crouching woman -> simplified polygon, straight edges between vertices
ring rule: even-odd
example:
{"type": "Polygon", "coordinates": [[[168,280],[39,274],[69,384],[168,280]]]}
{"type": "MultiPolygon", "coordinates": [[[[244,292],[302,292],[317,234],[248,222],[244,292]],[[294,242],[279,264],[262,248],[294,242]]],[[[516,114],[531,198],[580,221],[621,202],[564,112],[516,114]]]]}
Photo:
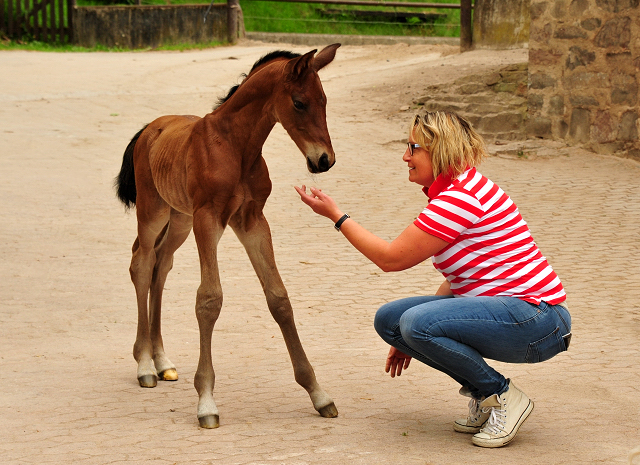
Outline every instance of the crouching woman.
{"type": "Polygon", "coordinates": [[[384,271],[405,270],[431,258],[436,269],[446,278],[435,295],[406,298],[383,305],[375,316],[375,329],[390,346],[385,369],[393,377],[401,374],[413,358],[448,375],[461,385],[459,393],[470,398],[468,417],[453,422],[454,431],[473,434],[472,443],[482,447],[501,447],[513,440],[522,424],[532,412],[534,404],[514,383],[489,365],[485,358],[510,363],[535,363],[544,361],[567,349],[571,336],[571,318],[565,302],[566,295],[560,280],[538,248],[516,205],[503,190],[476,169],[487,154],[484,141],[464,118],[450,112],[434,112],[414,117],[403,159],[409,170],[409,181],[421,185],[429,200],[428,206],[391,244],[369,232],[343,212],[332,198],[316,188],[295,187],[303,202],[311,207],[314,212],[330,219],[354,247],[384,271]]]}

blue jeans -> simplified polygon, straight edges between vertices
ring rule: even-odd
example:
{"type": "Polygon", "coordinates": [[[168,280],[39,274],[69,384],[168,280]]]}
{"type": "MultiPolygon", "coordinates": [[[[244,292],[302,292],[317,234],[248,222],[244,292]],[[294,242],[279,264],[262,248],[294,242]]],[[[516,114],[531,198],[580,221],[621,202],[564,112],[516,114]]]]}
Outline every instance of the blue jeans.
{"type": "Polygon", "coordinates": [[[567,349],[568,341],[563,337],[571,332],[571,318],[568,310],[559,305],[553,306],[543,302],[538,306],[513,297],[478,297],[427,296],[406,298],[383,305],[376,314],[374,326],[383,340],[408,355],[448,375],[462,385],[462,389],[477,399],[505,392],[508,387],[508,380],[486,363],[485,358],[511,363],[536,363],[546,360],[567,349]]]}

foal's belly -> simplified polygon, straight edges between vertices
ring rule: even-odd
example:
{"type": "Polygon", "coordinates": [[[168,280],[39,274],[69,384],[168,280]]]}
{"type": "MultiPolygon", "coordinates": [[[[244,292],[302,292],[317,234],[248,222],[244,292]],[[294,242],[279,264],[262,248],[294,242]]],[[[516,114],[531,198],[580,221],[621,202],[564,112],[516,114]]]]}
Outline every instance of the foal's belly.
{"type": "MultiPolygon", "coordinates": [[[[174,209],[184,214],[192,215],[193,211],[193,207],[192,202],[188,195],[186,185],[186,171],[173,168],[169,170],[159,169],[155,170],[154,178],[157,190],[161,197],[174,209]]],[[[161,160],[158,165],[163,165],[161,160]]]]}
{"type": "Polygon", "coordinates": [[[152,145],[149,155],[149,161],[155,186],[160,196],[173,208],[190,216],[193,212],[193,206],[187,190],[187,144],[193,123],[201,118],[193,116],[175,116],[161,118],[154,122],[157,126],[158,134],[152,145]]]}

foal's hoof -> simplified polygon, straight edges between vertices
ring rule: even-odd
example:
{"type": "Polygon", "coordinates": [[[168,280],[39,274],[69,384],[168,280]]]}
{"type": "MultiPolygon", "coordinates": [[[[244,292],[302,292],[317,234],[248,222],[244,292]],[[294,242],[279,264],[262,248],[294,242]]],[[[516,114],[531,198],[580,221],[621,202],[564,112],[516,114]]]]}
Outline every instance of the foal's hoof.
{"type": "Polygon", "coordinates": [[[219,427],[219,415],[206,415],[208,416],[200,417],[198,418],[200,427],[209,429],[213,429],[219,427]]]}
{"type": "Polygon", "coordinates": [[[178,376],[177,371],[175,368],[171,368],[166,370],[159,373],[158,376],[160,380],[169,381],[174,381],[178,380],[178,376]]]}
{"type": "Polygon", "coordinates": [[[334,403],[332,401],[331,403],[319,409],[318,411],[322,417],[329,418],[333,418],[338,416],[338,411],[334,403]]]}
{"type": "Polygon", "coordinates": [[[141,387],[150,388],[156,387],[157,383],[157,376],[151,374],[149,375],[144,375],[138,378],[139,383],[141,387]]]}

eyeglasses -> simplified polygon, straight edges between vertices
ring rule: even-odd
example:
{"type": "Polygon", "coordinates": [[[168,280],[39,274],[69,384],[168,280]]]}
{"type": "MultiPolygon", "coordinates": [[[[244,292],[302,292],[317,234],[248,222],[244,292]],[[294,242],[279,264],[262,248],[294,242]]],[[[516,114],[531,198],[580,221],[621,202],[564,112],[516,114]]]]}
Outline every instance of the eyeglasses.
{"type": "Polygon", "coordinates": [[[418,144],[407,142],[407,145],[411,156],[413,156],[415,147],[416,148],[418,148],[422,147],[418,144]]]}

